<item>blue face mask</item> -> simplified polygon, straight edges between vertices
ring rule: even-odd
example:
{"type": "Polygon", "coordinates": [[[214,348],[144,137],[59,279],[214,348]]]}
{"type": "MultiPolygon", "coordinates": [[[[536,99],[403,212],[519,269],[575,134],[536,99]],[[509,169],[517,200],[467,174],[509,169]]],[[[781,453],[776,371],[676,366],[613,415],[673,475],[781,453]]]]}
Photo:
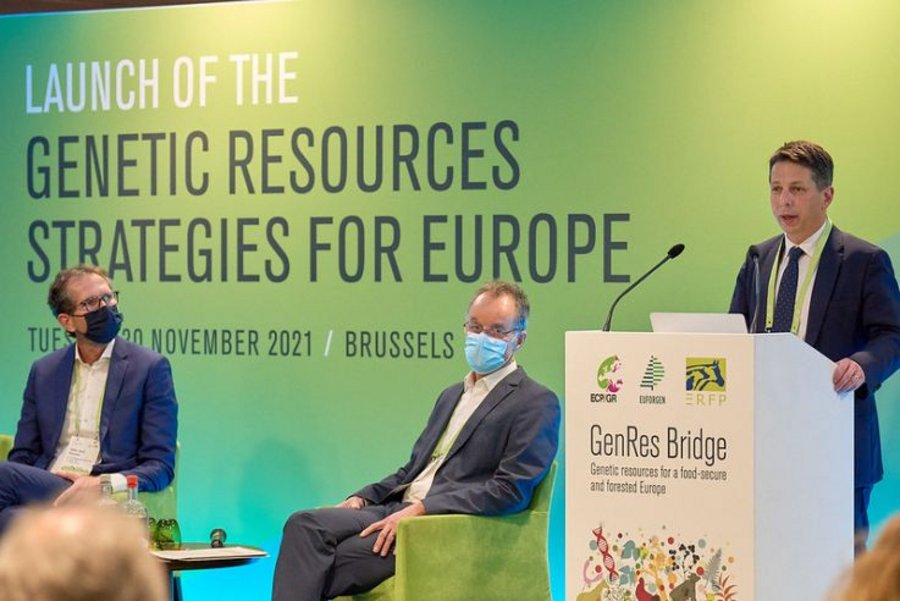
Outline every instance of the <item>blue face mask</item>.
{"type": "Polygon", "coordinates": [[[106,344],[116,337],[120,329],[121,324],[123,320],[123,316],[118,310],[117,305],[107,305],[101,307],[94,311],[84,315],[87,325],[87,329],[85,336],[90,340],[99,344],[106,344]]]}
{"type": "Polygon", "coordinates": [[[467,361],[472,371],[480,375],[488,374],[502,367],[507,360],[508,341],[492,338],[483,332],[478,334],[467,333],[465,344],[465,353],[467,361]]]}

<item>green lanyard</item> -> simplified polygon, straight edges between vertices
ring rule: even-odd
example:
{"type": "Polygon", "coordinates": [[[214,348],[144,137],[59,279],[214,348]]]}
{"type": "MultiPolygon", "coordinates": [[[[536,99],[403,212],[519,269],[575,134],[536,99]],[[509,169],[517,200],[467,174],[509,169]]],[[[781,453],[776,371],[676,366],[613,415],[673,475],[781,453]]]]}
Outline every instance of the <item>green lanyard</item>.
{"type": "MultiPolygon", "coordinates": [[[[800,320],[803,304],[815,273],[825,244],[832,230],[832,223],[828,220],[822,233],[816,243],[811,261],[794,303],[794,309],[790,331],[796,335],[799,331],[800,320]]],[[[773,266],[768,283],[765,332],[771,332],[774,320],[775,290],[781,261],[785,254],[785,243],[783,241],[779,254],[779,259],[777,264],[773,266]]]]}
{"type": "MultiPolygon", "coordinates": [[[[447,434],[447,430],[445,430],[439,442],[436,446],[431,456],[431,460],[434,461],[447,454],[457,439],[462,429],[461,427],[455,434],[448,439],[447,434]]],[[[448,426],[449,428],[449,421],[448,426]]]]}
{"type": "MultiPolygon", "coordinates": [[[[81,426],[82,422],[81,413],[81,397],[84,392],[81,371],[89,367],[80,367],[77,360],[74,369],[74,380],[73,385],[75,392],[73,400],[74,410],[76,417],[76,436],[82,436],[81,426]]],[[[97,406],[95,419],[96,427],[96,435],[99,440],[99,436],[100,424],[103,404],[103,400],[102,396],[97,406]]]]}

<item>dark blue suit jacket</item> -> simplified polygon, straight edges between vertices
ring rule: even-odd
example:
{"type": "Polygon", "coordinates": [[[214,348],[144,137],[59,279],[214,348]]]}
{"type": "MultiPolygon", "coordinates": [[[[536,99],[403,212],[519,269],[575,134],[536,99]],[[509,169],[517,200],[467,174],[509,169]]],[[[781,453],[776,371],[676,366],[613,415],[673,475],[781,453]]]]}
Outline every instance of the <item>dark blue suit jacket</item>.
{"type": "MultiPolygon", "coordinates": [[[[560,418],[560,407],[556,394],[529,378],[520,367],[500,381],[482,402],[463,427],[434,478],[433,483],[423,502],[428,514],[454,513],[492,515],[513,513],[525,509],[530,502],[533,490],[546,474],[557,453],[560,418]]],[[[463,392],[463,382],[444,389],[440,395],[425,427],[415,444],[409,461],[393,474],[358,491],[356,495],[376,504],[399,499],[404,489],[426,466],[463,392]]]]}
{"type": "MultiPolygon", "coordinates": [[[[900,294],[890,260],[886,252],[874,245],[839,230],[834,227],[823,250],[813,286],[805,338],[806,342],[833,361],[848,357],[860,364],[865,374],[865,384],[855,391],[855,486],[869,486],[883,477],[883,470],[880,439],[874,393],[900,366],[900,294]]],[[[760,298],[758,307],[753,279],[754,267],[750,252],[739,273],[729,311],[744,314],[749,327],[755,311],[757,316],[757,333],[765,330],[766,290],[770,275],[777,261],[783,235],[779,235],[758,245],[759,255],[760,298]]]]}
{"type": "MultiPolygon", "coordinates": [[[[177,430],[177,407],[170,366],[167,359],[155,352],[117,337],[112,353],[100,421],[100,461],[93,470],[93,474],[122,473],[138,475],[140,490],[157,491],[166,487],[173,479],[177,430]]],[[[32,366],[24,393],[24,401],[13,448],[8,460],[46,469],[51,465],[64,424],[75,358],[75,345],[71,344],[36,361],[32,366]]]]}

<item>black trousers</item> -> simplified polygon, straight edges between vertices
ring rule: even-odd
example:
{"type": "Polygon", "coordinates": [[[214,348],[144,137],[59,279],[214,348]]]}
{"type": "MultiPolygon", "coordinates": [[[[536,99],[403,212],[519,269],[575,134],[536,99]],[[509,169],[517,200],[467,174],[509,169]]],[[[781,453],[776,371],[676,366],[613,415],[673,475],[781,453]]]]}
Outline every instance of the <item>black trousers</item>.
{"type": "Polygon", "coordinates": [[[291,515],[284,526],[283,536],[275,568],[272,596],[272,601],[320,601],[343,595],[355,594],[369,590],[392,575],[395,569],[393,548],[385,558],[372,552],[378,533],[362,538],[358,534],[365,528],[404,507],[405,503],[393,502],[385,505],[368,506],[358,510],[332,507],[298,512],[291,515]]]}

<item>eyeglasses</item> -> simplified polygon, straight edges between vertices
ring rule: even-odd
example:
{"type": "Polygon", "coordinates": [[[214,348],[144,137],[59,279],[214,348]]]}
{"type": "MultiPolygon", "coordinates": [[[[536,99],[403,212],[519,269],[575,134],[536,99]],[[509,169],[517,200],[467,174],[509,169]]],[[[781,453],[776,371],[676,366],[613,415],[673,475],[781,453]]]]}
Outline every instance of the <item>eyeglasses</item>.
{"type": "Polygon", "coordinates": [[[95,311],[101,307],[101,304],[106,305],[110,305],[117,304],[118,300],[119,291],[112,291],[112,292],[97,296],[92,296],[77,304],[76,307],[81,310],[81,314],[73,314],[73,316],[80,316],[95,311]]]}
{"type": "Polygon", "coordinates": [[[491,326],[485,327],[478,323],[469,321],[464,323],[464,329],[468,332],[474,334],[486,333],[489,337],[497,339],[502,339],[506,337],[510,334],[516,332],[519,328],[515,328],[504,330],[497,326],[491,326]]]}

